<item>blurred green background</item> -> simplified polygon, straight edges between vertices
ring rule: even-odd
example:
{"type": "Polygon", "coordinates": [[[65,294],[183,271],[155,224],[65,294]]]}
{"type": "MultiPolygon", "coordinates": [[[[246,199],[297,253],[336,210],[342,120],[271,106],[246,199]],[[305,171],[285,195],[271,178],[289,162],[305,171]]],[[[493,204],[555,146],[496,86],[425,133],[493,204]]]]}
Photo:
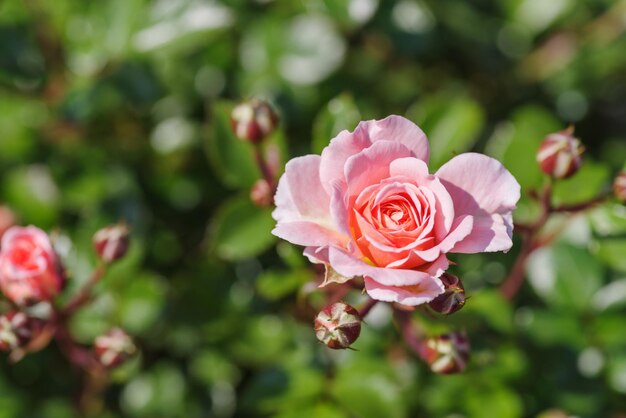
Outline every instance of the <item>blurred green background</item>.
{"type": "MultiPolygon", "coordinates": [[[[577,176],[556,185],[556,201],[574,204],[609,189],[613,175],[626,161],[626,0],[254,0],[1,0],[0,5],[0,200],[15,211],[23,224],[35,224],[50,231],[72,277],[66,298],[86,279],[95,262],[90,241],[97,228],[124,218],[133,228],[133,242],[129,255],[112,269],[96,289],[97,299],[72,320],[72,331],[85,345],[112,325],[120,325],[136,336],[143,355],[116,371],[92,415],[104,417],[160,417],[403,418],[626,417],[626,208],[610,202],[574,219],[556,219],[553,227],[565,229],[557,243],[534,254],[529,265],[530,282],[510,305],[496,291],[517,252],[453,257],[471,298],[461,312],[448,318],[421,318],[431,332],[467,329],[474,349],[468,371],[458,376],[437,376],[404,349],[386,306],[376,306],[355,346],[358,351],[332,352],[316,342],[311,327],[312,315],[321,304],[320,295],[300,288],[316,276],[298,248],[271,237],[271,210],[258,208],[248,201],[249,188],[259,176],[247,144],[235,140],[229,130],[228,115],[235,100],[256,95],[272,101],[281,115],[281,129],[265,145],[282,166],[291,157],[321,150],[336,133],[366,119],[380,119],[392,113],[405,115],[420,125],[432,141],[432,170],[460,151],[475,150],[499,158],[528,191],[544,181],[533,157],[543,136],[573,123],[587,150],[585,166],[577,176]]],[[[0,376],[0,417],[76,418],[74,397],[82,384],[54,344],[12,366],[2,357],[0,376]]],[[[517,219],[530,220],[537,209],[525,196],[516,214],[517,219]]]]}

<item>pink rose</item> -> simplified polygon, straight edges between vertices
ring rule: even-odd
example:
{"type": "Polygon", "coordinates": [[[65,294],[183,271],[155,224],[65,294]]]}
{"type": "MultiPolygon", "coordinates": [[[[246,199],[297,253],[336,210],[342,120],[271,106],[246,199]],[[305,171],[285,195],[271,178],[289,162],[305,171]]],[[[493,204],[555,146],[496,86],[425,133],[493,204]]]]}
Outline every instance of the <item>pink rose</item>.
{"type": "Polygon", "coordinates": [[[385,119],[361,122],[353,132],[342,131],[320,155],[307,155],[290,160],[279,183],[275,198],[276,206],[273,216],[278,223],[272,233],[295,244],[306,246],[304,253],[313,263],[324,263],[338,274],[327,275],[327,282],[343,282],[363,275],[366,291],[374,299],[412,305],[428,302],[444,291],[439,276],[449,267],[448,252],[467,253],[506,251],[512,247],[512,212],[520,196],[520,186],[512,175],[497,161],[481,154],[467,153],[456,156],[433,174],[429,174],[427,165],[429,148],[426,136],[415,124],[400,116],[390,116],[385,119]]]}
{"type": "Polygon", "coordinates": [[[62,273],[60,264],[46,233],[33,226],[22,227],[13,225],[2,237],[0,249],[0,287],[7,298],[20,305],[29,304],[52,299],[61,291],[64,283],[64,277],[62,273]]]}

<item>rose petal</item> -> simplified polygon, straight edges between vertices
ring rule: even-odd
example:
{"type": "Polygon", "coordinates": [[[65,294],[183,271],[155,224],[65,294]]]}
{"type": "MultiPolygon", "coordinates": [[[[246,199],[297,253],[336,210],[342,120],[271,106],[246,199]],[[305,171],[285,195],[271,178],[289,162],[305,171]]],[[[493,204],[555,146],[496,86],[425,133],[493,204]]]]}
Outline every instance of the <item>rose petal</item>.
{"type": "Polygon", "coordinates": [[[441,256],[427,267],[420,270],[400,269],[392,269],[373,266],[348,254],[342,250],[335,247],[329,247],[329,261],[332,267],[340,274],[347,277],[366,276],[370,277],[384,285],[391,286],[404,286],[417,284],[434,276],[438,276],[443,273],[448,266],[449,262],[445,256],[441,256]]]}
{"type": "Polygon", "coordinates": [[[433,277],[424,280],[417,285],[409,286],[386,286],[368,277],[364,279],[366,292],[374,299],[389,302],[397,302],[405,305],[414,306],[429,302],[442,293],[444,289],[440,280],[433,277]]]}
{"type": "Polygon", "coordinates": [[[477,153],[466,153],[455,157],[439,169],[435,175],[439,177],[451,196],[454,203],[455,216],[468,215],[474,216],[474,225],[471,234],[455,245],[451,251],[469,253],[499,251],[507,251],[512,245],[512,220],[510,212],[514,209],[520,196],[520,187],[517,181],[503,165],[495,159],[477,153]]]}
{"type": "Polygon", "coordinates": [[[426,136],[421,129],[412,122],[400,116],[392,115],[382,120],[373,120],[361,122],[353,132],[343,131],[338,134],[322,152],[322,160],[320,168],[320,176],[323,186],[330,195],[332,188],[332,181],[339,179],[343,179],[345,162],[352,156],[360,152],[377,141],[388,141],[400,143],[410,150],[413,156],[427,162],[429,157],[429,146],[426,136]]]}
{"type": "Polygon", "coordinates": [[[389,177],[389,167],[391,162],[399,158],[407,157],[411,155],[411,151],[406,147],[399,143],[388,141],[378,141],[368,148],[349,158],[346,162],[344,170],[349,196],[356,196],[369,186],[377,183],[389,177]]]}
{"type": "Polygon", "coordinates": [[[428,163],[429,155],[429,146],[427,138],[423,131],[419,127],[409,120],[403,117],[395,115],[392,115],[382,120],[378,120],[363,122],[366,126],[369,133],[369,136],[372,142],[383,140],[384,141],[392,141],[400,143],[412,151],[413,155],[423,161],[428,163]]]}
{"type": "Polygon", "coordinates": [[[278,224],[271,233],[277,236],[298,245],[313,246],[344,243],[348,239],[337,232],[329,213],[330,197],[321,185],[319,174],[320,156],[308,155],[292,159],[287,163],[285,172],[279,182],[275,200],[277,206],[272,215],[278,224]]]}

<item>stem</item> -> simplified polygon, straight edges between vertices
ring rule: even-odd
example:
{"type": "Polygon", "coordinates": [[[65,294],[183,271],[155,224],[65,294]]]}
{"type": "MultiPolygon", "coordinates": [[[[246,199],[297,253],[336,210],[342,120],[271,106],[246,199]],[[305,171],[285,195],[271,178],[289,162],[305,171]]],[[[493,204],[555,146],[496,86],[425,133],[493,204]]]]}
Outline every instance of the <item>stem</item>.
{"type": "Polygon", "coordinates": [[[402,337],[409,348],[424,361],[427,361],[427,355],[426,348],[423,343],[422,333],[411,320],[411,314],[408,312],[394,309],[394,316],[396,319],[401,332],[402,337]]]}
{"type": "Polygon", "coordinates": [[[533,240],[529,233],[524,235],[521,250],[516,259],[506,279],[502,284],[500,288],[501,294],[508,300],[512,300],[523,284],[525,276],[525,266],[528,258],[534,250],[532,243],[533,240]]]}
{"type": "Polygon", "coordinates": [[[574,213],[586,210],[592,208],[597,205],[604,202],[612,194],[607,192],[600,195],[586,202],[570,205],[564,205],[553,207],[551,208],[551,212],[556,213],[565,212],[574,213]]]}
{"type": "Polygon", "coordinates": [[[360,309],[358,309],[359,314],[361,318],[362,319],[363,319],[367,316],[370,311],[378,302],[378,300],[373,299],[369,298],[360,309]]]}
{"type": "Polygon", "coordinates": [[[263,179],[269,184],[272,191],[272,195],[274,194],[276,187],[273,175],[271,170],[266,160],[262,149],[260,144],[255,144],[254,149],[254,154],[257,165],[261,172],[263,179]]]}
{"type": "Polygon", "coordinates": [[[525,278],[525,266],[530,255],[537,249],[551,242],[554,236],[546,237],[541,237],[539,233],[548,220],[551,214],[556,213],[567,213],[574,214],[589,209],[606,200],[611,195],[608,193],[604,193],[588,201],[572,205],[553,206],[551,200],[552,190],[551,183],[547,183],[541,194],[532,193],[532,195],[541,205],[541,212],[536,221],[531,224],[516,224],[515,226],[520,232],[522,236],[522,247],[507,277],[501,285],[500,290],[501,294],[508,300],[512,300],[521,288],[525,278]]]}
{"type": "Polygon", "coordinates": [[[72,298],[61,312],[61,316],[65,318],[70,316],[92,298],[92,292],[93,288],[100,280],[106,271],[105,265],[100,265],[92,274],[88,281],[84,285],[80,291],[72,298]]]}

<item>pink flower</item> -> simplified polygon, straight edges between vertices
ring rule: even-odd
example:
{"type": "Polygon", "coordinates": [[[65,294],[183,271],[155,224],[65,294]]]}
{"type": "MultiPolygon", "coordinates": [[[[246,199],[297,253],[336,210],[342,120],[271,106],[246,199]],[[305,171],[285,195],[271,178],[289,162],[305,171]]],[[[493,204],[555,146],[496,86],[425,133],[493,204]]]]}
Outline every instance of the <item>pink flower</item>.
{"type": "Polygon", "coordinates": [[[326,282],[343,282],[363,275],[366,291],[374,299],[411,305],[416,305],[428,302],[444,291],[439,278],[450,264],[446,253],[469,253],[506,251],[512,247],[512,212],[520,196],[520,185],[499,161],[480,154],[467,153],[456,156],[433,174],[429,174],[427,165],[429,148],[426,136],[415,124],[400,116],[390,116],[385,119],[361,122],[353,132],[342,131],[320,155],[307,155],[288,161],[285,173],[280,180],[275,198],[276,206],[273,216],[277,223],[273,233],[283,239],[306,247],[304,253],[313,263],[323,263],[330,267],[326,282]]]}
{"type": "Polygon", "coordinates": [[[64,279],[59,261],[45,232],[33,226],[22,227],[13,225],[2,237],[0,251],[0,288],[9,299],[20,305],[29,304],[51,299],[57,295],[63,287],[64,279]]]}

